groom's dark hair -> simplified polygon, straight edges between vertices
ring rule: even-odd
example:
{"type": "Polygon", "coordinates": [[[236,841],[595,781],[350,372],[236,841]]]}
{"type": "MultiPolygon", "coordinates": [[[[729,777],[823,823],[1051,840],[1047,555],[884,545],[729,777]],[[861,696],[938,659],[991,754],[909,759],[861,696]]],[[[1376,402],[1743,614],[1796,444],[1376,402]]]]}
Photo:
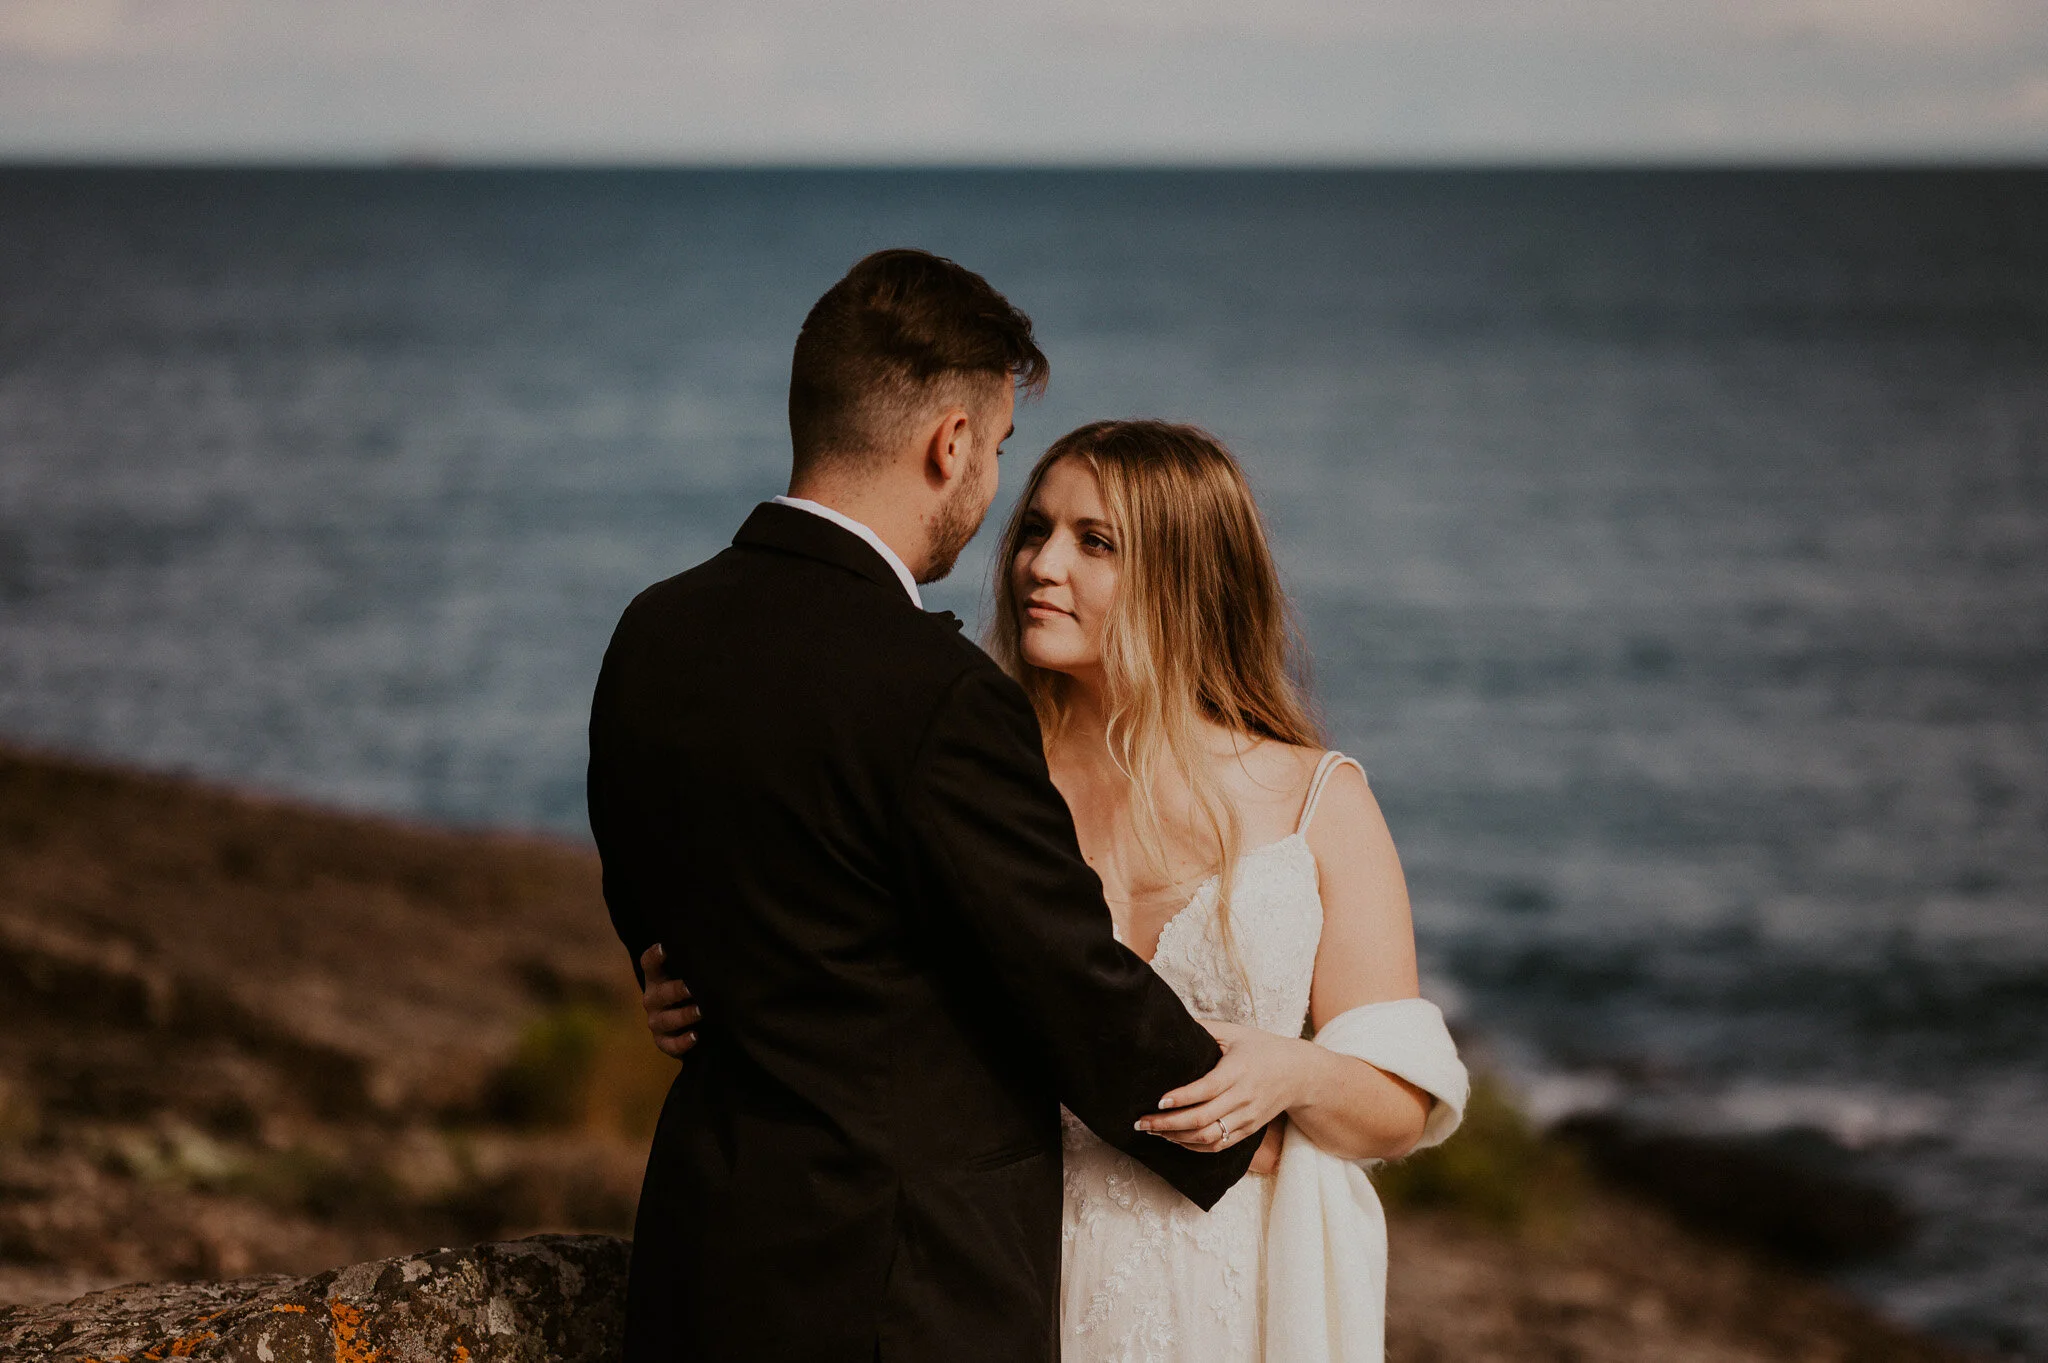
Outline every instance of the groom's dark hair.
{"type": "Polygon", "coordinates": [[[795,345],[788,401],[795,475],[801,476],[827,463],[885,452],[907,424],[939,401],[967,401],[987,395],[995,382],[1020,384],[1028,393],[1042,391],[1049,373],[1048,361],[1033,339],[1031,321],[979,275],[947,259],[918,249],[891,249],[866,256],[818,300],[806,318],[795,345]]]}

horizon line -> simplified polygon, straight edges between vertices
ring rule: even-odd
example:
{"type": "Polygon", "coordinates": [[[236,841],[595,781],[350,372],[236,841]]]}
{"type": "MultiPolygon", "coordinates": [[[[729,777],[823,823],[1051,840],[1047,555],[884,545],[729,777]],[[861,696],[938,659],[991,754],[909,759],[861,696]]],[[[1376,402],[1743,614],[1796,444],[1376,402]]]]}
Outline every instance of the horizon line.
{"type": "Polygon", "coordinates": [[[1860,154],[1757,153],[1715,154],[1284,157],[923,158],[545,156],[454,155],[422,150],[382,154],[91,154],[0,151],[0,170],[331,171],[690,172],[832,173],[1265,173],[1470,172],[1474,173],[1863,172],[1921,173],[1949,171],[2048,172],[2048,150],[2030,153],[1860,154]]]}

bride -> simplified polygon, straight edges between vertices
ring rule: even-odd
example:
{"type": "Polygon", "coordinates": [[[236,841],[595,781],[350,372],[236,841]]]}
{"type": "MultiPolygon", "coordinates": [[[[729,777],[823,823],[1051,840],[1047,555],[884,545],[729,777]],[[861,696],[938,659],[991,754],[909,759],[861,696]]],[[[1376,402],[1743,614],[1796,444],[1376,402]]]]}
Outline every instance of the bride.
{"type": "MultiPolygon", "coordinates": [[[[1253,1171],[1204,1214],[1157,1176],[1065,1117],[1061,1363],[1353,1363],[1382,1357],[1384,1222],[1358,1163],[1395,1158],[1450,1134],[1463,1108],[1466,1081],[1438,1012],[1420,999],[1406,886],[1389,832],[1358,763],[1323,748],[1290,668],[1286,605],[1250,490],[1232,455],[1200,429],[1157,421],[1113,421],[1088,424],[1055,441],[1034,468],[999,548],[991,653],[1024,688],[1040,718],[1051,777],[1071,809],[1083,853],[1101,878],[1120,941],[1147,960],[1218,1039],[1225,1057],[1204,1079],[1168,1095],[1139,1128],[1200,1151],[1260,1138],[1253,1171]]],[[[664,1050],[681,1055],[696,1015],[652,960],[644,1004],[664,1050]]]]}

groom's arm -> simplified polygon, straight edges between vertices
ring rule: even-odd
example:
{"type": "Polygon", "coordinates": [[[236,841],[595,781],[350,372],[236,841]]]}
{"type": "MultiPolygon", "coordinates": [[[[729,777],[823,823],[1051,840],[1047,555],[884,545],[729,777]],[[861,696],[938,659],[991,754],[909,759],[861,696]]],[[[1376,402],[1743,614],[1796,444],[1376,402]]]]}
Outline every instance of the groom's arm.
{"type": "Polygon", "coordinates": [[[1048,1057],[1061,1101],[1105,1141],[1133,1155],[1206,1210],[1245,1173],[1260,1143],[1254,1132],[1221,1154],[1196,1153],[1132,1128],[1167,1092],[1207,1073],[1221,1056],[1218,1045],[1149,966],[1115,940],[1098,878],[1081,856],[1069,811],[1046,771],[1038,725],[1020,688],[993,668],[977,668],[954,683],[920,744],[903,813],[915,868],[936,911],[957,916],[1003,994],[1048,1057]]]}
{"type": "Polygon", "coordinates": [[[646,807],[650,795],[637,775],[618,694],[619,641],[616,635],[601,668],[592,703],[586,788],[589,823],[601,859],[603,896],[615,931],[626,949],[643,992],[648,986],[641,958],[657,938],[646,905],[641,868],[646,836],[637,824],[638,813],[646,807]]]}

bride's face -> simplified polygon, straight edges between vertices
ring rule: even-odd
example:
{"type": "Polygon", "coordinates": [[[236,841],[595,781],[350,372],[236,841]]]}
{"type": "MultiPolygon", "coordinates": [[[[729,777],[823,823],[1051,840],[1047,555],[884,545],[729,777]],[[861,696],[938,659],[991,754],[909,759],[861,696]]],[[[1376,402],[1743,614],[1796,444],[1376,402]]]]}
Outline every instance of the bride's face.
{"type": "Polygon", "coordinates": [[[1104,626],[1119,587],[1119,535],[1104,509],[1096,475],[1082,460],[1065,457],[1048,469],[1028,507],[1018,548],[1011,565],[1010,584],[1020,624],[1020,653],[1025,662],[1038,668],[1072,674],[1100,667],[1104,626]]]}

